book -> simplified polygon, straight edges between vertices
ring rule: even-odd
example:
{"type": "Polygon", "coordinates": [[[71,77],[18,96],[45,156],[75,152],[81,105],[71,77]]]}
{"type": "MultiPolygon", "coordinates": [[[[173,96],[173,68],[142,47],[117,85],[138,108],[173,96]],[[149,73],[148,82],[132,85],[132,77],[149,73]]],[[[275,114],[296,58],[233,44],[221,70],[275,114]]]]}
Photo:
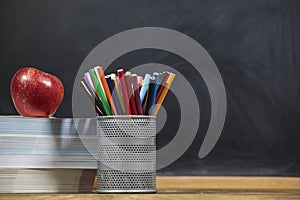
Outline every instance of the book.
{"type": "Polygon", "coordinates": [[[91,191],[97,167],[97,162],[94,156],[97,144],[96,131],[96,119],[92,118],[77,119],[67,118],[29,118],[6,116],[0,116],[0,193],[21,192],[84,192],[91,191]],[[85,129],[84,135],[78,135],[76,124],[80,128],[85,129]]]}
{"type": "Polygon", "coordinates": [[[94,179],[96,174],[96,170],[88,169],[90,170],[84,169],[0,169],[0,193],[56,193],[69,192],[73,193],[82,192],[89,192],[93,191],[94,179]]]}

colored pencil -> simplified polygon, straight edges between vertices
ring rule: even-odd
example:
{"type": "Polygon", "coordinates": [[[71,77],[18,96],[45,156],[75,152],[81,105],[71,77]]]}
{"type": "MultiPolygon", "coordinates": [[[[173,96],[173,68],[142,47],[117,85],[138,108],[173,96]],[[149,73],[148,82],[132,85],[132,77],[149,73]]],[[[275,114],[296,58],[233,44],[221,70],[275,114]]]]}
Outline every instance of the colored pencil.
{"type": "Polygon", "coordinates": [[[126,85],[126,83],[124,77],[124,70],[122,69],[120,69],[116,72],[118,72],[119,80],[122,91],[124,104],[126,112],[125,113],[129,115],[131,115],[131,111],[129,99],[127,90],[126,85]]]}
{"type": "Polygon", "coordinates": [[[112,78],[116,78],[116,74],[115,73],[111,73],[110,76],[112,78]]]}
{"type": "Polygon", "coordinates": [[[124,76],[126,84],[128,95],[130,103],[130,107],[133,115],[137,115],[138,113],[134,97],[134,94],[132,86],[131,76],[127,74],[124,75],[124,76]]]}
{"type": "Polygon", "coordinates": [[[115,73],[105,76],[102,66],[96,66],[85,73],[80,84],[91,104],[94,105],[97,115],[147,115],[156,116],[175,78],[175,74],[167,71],[162,73],[154,72],[152,78],[150,74],[145,74],[144,78],[136,74],[132,74],[129,70],[125,72],[122,68],[117,70],[117,76],[115,73]]]}
{"type": "Polygon", "coordinates": [[[140,76],[137,75],[138,84],[141,85],[143,80],[143,78],[144,77],[140,76]]]}
{"type": "Polygon", "coordinates": [[[159,85],[159,73],[155,72],[153,74],[154,79],[155,77],[155,82],[154,89],[152,94],[153,96],[151,100],[151,104],[150,108],[149,115],[153,115],[154,111],[156,97],[158,85],[159,85]]]}
{"type": "Polygon", "coordinates": [[[89,72],[95,89],[96,93],[101,101],[102,101],[105,111],[107,115],[112,115],[112,113],[109,105],[104,91],[98,79],[96,74],[95,73],[94,69],[90,69],[89,72]]]}
{"type": "Polygon", "coordinates": [[[156,79],[154,77],[150,77],[150,80],[148,92],[146,105],[144,113],[146,115],[150,115],[150,111],[152,104],[153,95],[155,87],[155,83],[156,79]]]}
{"type": "Polygon", "coordinates": [[[91,95],[94,100],[96,104],[99,108],[103,114],[104,115],[106,115],[105,110],[103,106],[103,104],[99,98],[96,94],[94,89],[86,77],[83,77],[82,82],[83,80],[84,85],[83,85],[87,92],[91,95]]]}
{"type": "Polygon", "coordinates": [[[114,88],[114,85],[111,79],[111,77],[112,76],[108,75],[106,76],[105,77],[105,78],[109,87],[110,91],[111,94],[117,110],[117,112],[119,115],[123,114],[118,98],[117,93],[114,88]]]}
{"type": "Polygon", "coordinates": [[[163,73],[159,73],[159,85],[161,85],[164,79],[166,72],[161,72],[163,73]]]}
{"type": "Polygon", "coordinates": [[[149,87],[149,81],[151,76],[149,75],[151,74],[145,74],[144,82],[141,88],[140,93],[141,102],[143,102],[143,101],[145,97],[145,95],[149,87]]]}
{"type": "Polygon", "coordinates": [[[110,91],[109,87],[105,78],[104,72],[102,68],[103,67],[98,66],[94,68],[94,69],[97,74],[99,78],[100,76],[100,81],[105,92],[107,98],[110,104],[112,113],[115,115],[119,114],[118,113],[112,96],[110,91]]]}
{"type": "Polygon", "coordinates": [[[125,74],[127,75],[131,75],[133,74],[129,71],[126,71],[125,74]]]}
{"type": "Polygon", "coordinates": [[[147,113],[145,112],[146,110],[147,100],[148,98],[149,88],[146,92],[145,96],[142,102],[143,113],[147,113]]]}
{"type": "Polygon", "coordinates": [[[138,78],[136,74],[132,74],[132,77],[131,75],[133,85],[134,97],[137,109],[139,115],[143,115],[143,111],[141,102],[139,92],[139,87],[138,78]]]}
{"type": "Polygon", "coordinates": [[[168,79],[169,78],[170,72],[165,72],[165,73],[159,86],[157,91],[156,100],[156,104],[163,90],[168,79]]]}
{"type": "Polygon", "coordinates": [[[95,89],[93,85],[93,83],[90,75],[89,72],[85,72],[84,74],[84,78],[85,76],[92,87],[94,89],[95,89]]]}
{"type": "Polygon", "coordinates": [[[102,116],[104,115],[96,103],[95,98],[93,98],[92,94],[89,92],[83,80],[82,82],[81,80],[80,84],[84,91],[89,101],[95,108],[97,115],[102,116]]]}
{"type": "Polygon", "coordinates": [[[175,74],[174,73],[170,73],[169,76],[168,81],[167,79],[166,84],[162,92],[162,93],[159,98],[156,105],[155,104],[154,113],[152,114],[157,115],[158,112],[162,104],[162,103],[164,100],[173,81],[175,77],[175,74]]]}
{"type": "Polygon", "coordinates": [[[123,114],[126,114],[126,110],[124,104],[124,102],[121,89],[120,88],[118,81],[116,77],[111,77],[112,81],[113,81],[115,90],[117,94],[118,100],[120,104],[121,108],[123,114]]]}

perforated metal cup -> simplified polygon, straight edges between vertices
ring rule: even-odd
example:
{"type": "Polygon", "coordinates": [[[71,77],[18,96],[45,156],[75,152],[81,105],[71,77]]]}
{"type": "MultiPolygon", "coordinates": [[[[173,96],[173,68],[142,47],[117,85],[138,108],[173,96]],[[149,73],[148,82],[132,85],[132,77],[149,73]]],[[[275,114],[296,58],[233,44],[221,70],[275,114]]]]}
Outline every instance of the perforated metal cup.
{"type": "Polygon", "coordinates": [[[156,192],[156,117],[152,116],[128,115],[121,115],[119,116],[102,116],[97,118],[98,152],[97,156],[98,162],[97,181],[97,193],[135,193],[139,192],[144,193],[151,193],[156,192]]]}

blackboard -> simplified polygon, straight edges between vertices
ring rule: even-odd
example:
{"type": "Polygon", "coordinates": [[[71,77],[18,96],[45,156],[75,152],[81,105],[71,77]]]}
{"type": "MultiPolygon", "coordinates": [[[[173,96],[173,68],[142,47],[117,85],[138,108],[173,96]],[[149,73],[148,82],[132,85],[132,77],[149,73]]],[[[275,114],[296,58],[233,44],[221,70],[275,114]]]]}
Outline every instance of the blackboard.
{"type": "MultiPolygon", "coordinates": [[[[113,70],[118,66],[134,66],[146,63],[162,63],[178,70],[189,80],[198,98],[201,111],[201,118],[197,136],[188,150],[175,163],[157,172],[166,175],[249,175],[274,176],[300,176],[300,74],[299,67],[300,43],[299,39],[300,29],[300,2],[296,0],[235,0],[231,1],[221,0],[181,1],[177,0],[169,1],[146,1],[88,0],[42,0],[1,0],[0,5],[0,64],[1,68],[0,79],[0,115],[13,115],[17,114],[10,97],[9,89],[10,79],[17,70],[23,66],[32,66],[53,74],[61,79],[65,87],[65,97],[55,117],[72,117],[72,90],[77,71],[87,54],[102,41],[120,32],[130,29],[142,27],[162,27],[178,31],[192,38],[204,47],[216,64],[224,82],[227,99],[227,108],[226,119],[220,139],[209,155],[202,159],[198,159],[198,152],[208,126],[211,113],[209,96],[205,83],[185,59],[161,50],[147,49],[131,52],[118,58],[107,71],[113,70]]],[[[158,147],[163,147],[173,138],[177,128],[179,105],[174,94],[170,93],[164,105],[170,119],[157,138],[158,147]]]]}

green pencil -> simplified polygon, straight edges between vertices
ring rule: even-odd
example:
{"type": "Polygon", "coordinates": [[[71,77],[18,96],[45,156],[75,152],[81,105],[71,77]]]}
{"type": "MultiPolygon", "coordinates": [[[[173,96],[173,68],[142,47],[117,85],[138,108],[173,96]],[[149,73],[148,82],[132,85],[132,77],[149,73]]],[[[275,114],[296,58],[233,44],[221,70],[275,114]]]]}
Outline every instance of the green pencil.
{"type": "Polygon", "coordinates": [[[90,69],[89,72],[90,75],[93,83],[94,85],[94,87],[98,96],[101,100],[103,104],[104,109],[107,115],[112,115],[112,113],[109,105],[105,94],[101,85],[99,84],[101,84],[98,79],[95,73],[94,69],[90,69]]]}

